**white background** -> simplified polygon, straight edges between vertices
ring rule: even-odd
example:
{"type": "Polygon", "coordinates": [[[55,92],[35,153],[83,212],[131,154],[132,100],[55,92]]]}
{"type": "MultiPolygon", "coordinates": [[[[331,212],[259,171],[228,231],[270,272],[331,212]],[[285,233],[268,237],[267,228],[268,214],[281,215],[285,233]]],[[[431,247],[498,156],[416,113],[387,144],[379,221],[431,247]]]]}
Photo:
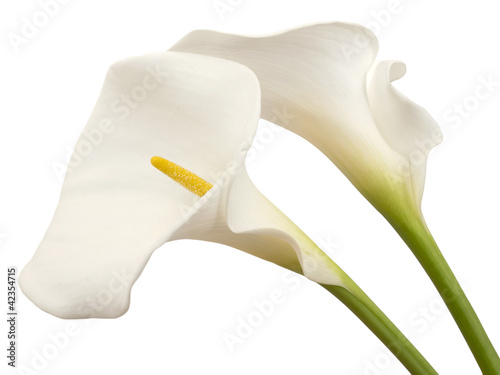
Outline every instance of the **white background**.
{"type": "MultiPolygon", "coordinates": [[[[364,1],[316,0],[236,0],[221,20],[211,0],[71,1],[66,3],[17,53],[7,38],[9,32],[20,34],[24,16],[30,19],[42,8],[36,1],[3,2],[0,9],[1,41],[0,229],[1,291],[6,289],[6,266],[15,265],[20,270],[33,254],[53,215],[62,182],[53,169],[54,162],[64,163],[91,112],[108,66],[123,57],[167,49],[190,30],[202,28],[257,35],[314,22],[340,20],[371,26],[380,38],[380,57],[405,60],[409,73],[395,86],[424,107],[439,121],[446,139],[430,155],[423,209],[429,226],[475,308],[494,344],[500,349],[499,264],[500,260],[499,227],[500,87],[496,87],[487,99],[471,100],[482,77],[500,81],[499,18],[495,0],[458,1],[401,0],[393,7],[390,0],[364,1]],[[456,121],[447,120],[443,115],[465,102],[469,109],[456,121]]],[[[406,374],[406,370],[346,308],[316,284],[299,277],[284,281],[290,274],[273,265],[221,245],[183,241],[167,244],[156,251],[134,288],[129,313],[115,320],[65,321],[46,314],[19,293],[19,364],[33,370],[33,359],[44,352],[54,356],[29,374],[201,374],[406,374]],[[253,302],[267,300],[274,289],[282,290],[286,300],[231,354],[223,340],[224,332],[235,333],[238,322],[256,310],[253,302]],[[54,355],[50,337],[72,328],[75,334],[54,355]]],[[[287,131],[277,132],[262,122],[257,139],[260,148],[256,158],[246,164],[256,185],[315,241],[365,290],[425,355],[440,374],[480,374],[476,364],[453,321],[424,272],[399,237],[329,161],[308,143],[287,131]]],[[[0,331],[2,374],[6,367],[7,326],[0,331]]],[[[0,297],[0,311],[6,309],[6,293],[0,297]]]]}

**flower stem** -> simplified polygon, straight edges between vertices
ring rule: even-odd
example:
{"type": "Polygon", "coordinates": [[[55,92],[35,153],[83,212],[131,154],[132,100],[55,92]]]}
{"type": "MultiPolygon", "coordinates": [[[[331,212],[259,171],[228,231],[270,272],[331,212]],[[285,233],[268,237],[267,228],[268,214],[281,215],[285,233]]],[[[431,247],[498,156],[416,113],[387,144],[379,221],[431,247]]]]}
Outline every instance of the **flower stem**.
{"type": "Polygon", "coordinates": [[[431,375],[437,373],[422,355],[377,306],[351,279],[347,279],[348,289],[340,286],[326,285],[321,285],[335,296],[359,318],[386,346],[399,360],[411,374],[418,375],[431,375]]]}
{"type": "Polygon", "coordinates": [[[412,251],[436,287],[443,299],[461,331],[483,374],[500,375],[500,359],[485,331],[478,317],[437,245],[423,220],[418,219],[403,224],[393,222],[392,224],[412,251]]]}

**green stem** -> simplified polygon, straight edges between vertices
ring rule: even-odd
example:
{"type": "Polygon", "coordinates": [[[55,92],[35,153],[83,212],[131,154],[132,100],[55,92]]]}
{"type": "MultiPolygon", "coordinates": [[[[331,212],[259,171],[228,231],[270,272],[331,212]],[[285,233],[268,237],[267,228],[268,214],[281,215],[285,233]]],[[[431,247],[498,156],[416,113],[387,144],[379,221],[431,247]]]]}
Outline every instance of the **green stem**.
{"type": "Polygon", "coordinates": [[[348,289],[341,286],[321,285],[335,296],[359,318],[387,347],[399,360],[411,374],[418,375],[431,375],[437,373],[422,355],[377,306],[351,279],[347,279],[347,285],[348,289]]]}
{"type": "Polygon", "coordinates": [[[461,331],[483,374],[500,375],[500,359],[485,331],[478,317],[442,254],[423,220],[415,220],[403,225],[393,222],[391,223],[412,251],[436,287],[443,299],[461,331]]]}

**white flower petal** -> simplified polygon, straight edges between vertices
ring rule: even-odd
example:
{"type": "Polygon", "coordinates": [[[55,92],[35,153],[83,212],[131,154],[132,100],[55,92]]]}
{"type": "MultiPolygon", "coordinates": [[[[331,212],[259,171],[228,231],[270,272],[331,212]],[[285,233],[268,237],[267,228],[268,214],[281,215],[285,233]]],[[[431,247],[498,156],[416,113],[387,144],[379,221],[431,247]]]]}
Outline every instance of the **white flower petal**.
{"type": "Polygon", "coordinates": [[[367,81],[368,95],[371,111],[379,130],[389,146],[410,160],[411,175],[416,199],[419,206],[423,194],[425,178],[425,172],[427,161],[427,156],[431,149],[442,141],[442,134],[438,125],[426,110],[400,93],[391,83],[403,77],[407,70],[403,62],[396,61],[382,61],[373,66],[367,81]]]}
{"type": "Polygon", "coordinates": [[[274,258],[267,260],[293,270],[295,264],[291,261],[299,260],[303,275],[315,282],[331,285],[343,285],[342,277],[343,273],[338,266],[319,249],[297,226],[266,198],[260,193],[251,181],[244,169],[236,178],[230,191],[227,205],[227,225],[232,232],[240,236],[244,234],[249,236],[258,237],[262,236],[266,238],[272,237],[283,242],[282,246],[276,245],[276,251],[269,252],[268,244],[260,247],[253,245],[244,251],[265,259],[267,254],[274,258]],[[248,198],[241,200],[243,196],[248,198]]]}
{"type": "Polygon", "coordinates": [[[234,172],[232,179],[219,191],[220,195],[202,208],[172,237],[176,239],[195,239],[209,241],[228,245],[301,274],[316,282],[331,285],[344,285],[343,280],[344,272],[322,251],[285,215],[265,197],[261,194],[251,181],[243,165],[240,170],[234,172]]]}
{"type": "Polygon", "coordinates": [[[117,317],[128,309],[130,290],[154,250],[170,238],[171,234],[193,214],[192,207],[203,200],[155,169],[150,162],[151,156],[162,156],[181,165],[210,182],[215,183],[220,171],[225,171],[231,163],[243,161],[250,141],[253,137],[260,112],[260,92],[257,79],[246,67],[227,61],[204,56],[167,52],[126,59],[111,66],[95,108],[75,148],[72,160],[80,160],[67,173],[53,220],[33,258],[21,273],[20,282],[23,292],[42,309],[60,317],[71,318],[94,316],[117,317]],[[123,108],[123,99],[132,103],[127,114],[123,108]],[[86,146],[91,152],[82,153],[86,146]]]}

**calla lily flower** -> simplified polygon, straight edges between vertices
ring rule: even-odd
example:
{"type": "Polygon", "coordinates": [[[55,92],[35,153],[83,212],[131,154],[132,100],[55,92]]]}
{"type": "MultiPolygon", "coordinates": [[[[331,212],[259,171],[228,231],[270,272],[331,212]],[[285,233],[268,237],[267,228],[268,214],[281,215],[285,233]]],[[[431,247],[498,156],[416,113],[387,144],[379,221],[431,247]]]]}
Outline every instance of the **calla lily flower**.
{"type": "Polygon", "coordinates": [[[405,65],[398,61],[383,61],[375,63],[378,46],[377,38],[367,29],[358,25],[342,23],[329,23],[308,26],[264,37],[248,37],[203,30],[193,31],[176,44],[169,50],[195,53],[228,59],[246,65],[258,76],[262,90],[262,118],[274,122],[278,119],[277,112],[285,110],[295,118],[285,122],[286,128],[305,138],[323,152],[344,174],[362,194],[391,224],[409,246],[429,275],[444,299],[481,367],[485,373],[500,373],[500,360],[466,297],[428,230],[421,209],[428,152],[443,139],[437,124],[425,109],[411,101],[392,86],[392,82],[403,77],[406,71],[405,65]]]}
{"type": "Polygon", "coordinates": [[[202,30],[190,33],[170,49],[225,58],[248,66],[259,78],[262,91],[262,110],[261,117],[272,122],[276,122],[276,112],[284,109],[295,117],[286,123],[286,128],[308,140],[330,158],[368,200],[387,217],[398,220],[420,211],[420,204],[424,185],[427,154],[442,138],[438,125],[424,109],[406,98],[393,87],[391,82],[400,78],[406,73],[404,63],[396,61],[383,61],[374,65],[378,44],[376,37],[367,29],[353,24],[332,23],[314,25],[264,37],[247,37],[202,30]]]}
{"type": "Polygon", "coordinates": [[[164,52],[126,59],[111,65],[95,108],[76,146],[72,164],[66,175],[54,217],[36,253],[21,273],[19,281],[23,292],[42,310],[62,318],[113,318],[124,314],[129,306],[131,289],[154,250],[166,242],[181,239],[196,239],[220,243],[231,246],[301,274],[325,287],[358,315],[414,374],[431,374],[436,373],[420,354],[352,280],[279,210],[256,189],[245,171],[244,160],[256,130],[260,114],[260,90],[258,80],[248,68],[230,61],[195,54],[164,52]]]}
{"type": "Polygon", "coordinates": [[[249,68],[224,60],[203,56],[169,52],[131,58],[113,64],[109,69],[102,91],[88,123],[76,145],[73,160],[81,161],[67,172],[56,212],[41,244],[21,275],[20,282],[24,293],[43,310],[63,318],[84,317],[91,308],[88,303],[97,299],[119,273],[130,281],[100,311],[93,311],[93,317],[111,318],[122,315],[128,309],[130,289],[155,249],[168,241],[185,238],[201,239],[228,244],[289,269],[301,272],[310,279],[325,284],[342,285],[342,274],[334,263],[316,247],[311,247],[306,238],[286,217],[257,191],[246,174],[243,162],[254,135],[260,114],[260,91],[258,81],[249,68]],[[133,100],[134,96],[140,100],[128,113],[116,113],[118,119],[111,118],[119,100],[133,100]],[[93,145],[90,141],[98,139],[102,141],[93,145]]]}

